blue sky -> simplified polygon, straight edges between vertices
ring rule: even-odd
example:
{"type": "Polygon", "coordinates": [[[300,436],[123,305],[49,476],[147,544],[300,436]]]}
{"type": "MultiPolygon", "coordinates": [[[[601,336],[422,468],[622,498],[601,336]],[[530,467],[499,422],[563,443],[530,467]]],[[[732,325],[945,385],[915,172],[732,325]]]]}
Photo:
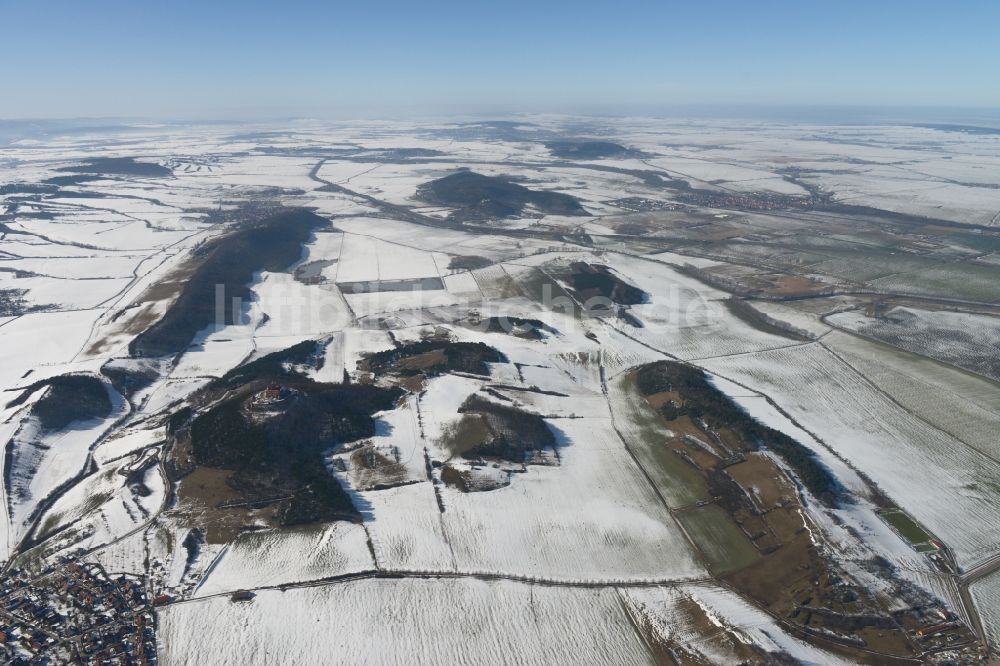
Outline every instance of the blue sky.
{"type": "Polygon", "coordinates": [[[890,105],[900,107],[943,106],[1000,108],[1000,2],[846,1],[670,1],[556,2],[543,0],[364,2],[217,0],[156,2],[107,0],[0,0],[0,118],[99,116],[137,116],[198,118],[339,115],[417,111],[574,111],[669,107],[676,105],[890,105]]]}

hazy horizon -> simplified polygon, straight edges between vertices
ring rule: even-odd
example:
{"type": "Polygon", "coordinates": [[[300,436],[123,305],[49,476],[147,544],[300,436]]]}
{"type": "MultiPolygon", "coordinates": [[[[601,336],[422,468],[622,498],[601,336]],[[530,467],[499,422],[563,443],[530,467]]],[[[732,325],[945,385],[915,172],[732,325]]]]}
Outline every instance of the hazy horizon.
{"type": "Polygon", "coordinates": [[[518,107],[493,105],[433,105],[349,106],[331,107],[314,113],[243,115],[236,114],[220,115],[191,113],[178,115],[124,114],[2,116],[0,123],[93,121],[100,122],[225,123],[242,123],[314,120],[340,121],[358,119],[378,119],[397,120],[414,119],[497,118],[540,115],[621,118],[630,117],[753,120],[783,122],[824,122],[849,124],[904,123],[1000,123],[1000,106],[878,105],[784,104],[692,104],[629,105],[595,105],[518,107]]]}

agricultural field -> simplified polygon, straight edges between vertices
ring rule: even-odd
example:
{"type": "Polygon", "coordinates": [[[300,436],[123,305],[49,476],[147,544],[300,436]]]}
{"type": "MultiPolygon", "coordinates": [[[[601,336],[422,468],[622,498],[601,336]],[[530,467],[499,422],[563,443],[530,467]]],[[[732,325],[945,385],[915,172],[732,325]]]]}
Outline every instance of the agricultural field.
{"type": "Polygon", "coordinates": [[[776,404],[835,453],[868,477],[895,501],[952,546],[961,565],[968,567],[993,553],[996,546],[992,531],[973,529],[974,525],[992,525],[995,503],[1000,500],[1000,468],[994,459],[971,447],[902,406],[829,349],[819,344],[770,352],[717,359],[705,363],[711,371],[770,396],[776,404]]]}
{"type": "MultiPolygon", "coordinates": [[[[826,126],[534,116],[511,121],[297,122],[294,127],[154,126],[102,130],[10,141],[0,155],[0,429],[3,438],[0,543],[5,585],[41,590],[85,570],[136,577],[147,595],[158,663],[313,663],[320,654],[339,662],[576,663],[980,663],[997,649],[996,563],[1000,558],[1000,348],[1000,240],[997,137],[910,126],[826,126]]],[[[80,640],[58,635],[50,646],[0,638],[0,655],[11,661],[83,654],[80,640]]],[[[1,607],[0,636],[28,636],[38,622],[1,607]]],[[[86,623],[102,613],[95,604],[75,611],[86,623]]]]}
{"type": "Polygon", "coordinates": [[[861,312],[842,312],[826,318],[831,325],[902,348],[920,355],[930,357],[1000,381],[1000,362],[996,353],[1000,346],[1000,318],[994,315],[941,311],[928,311],[899,306],[886,309],[875,317],[869,317],[861,312]]]}
{"type": "Polygon", "coordinates": [[[987,639],[994,648],[1000,645],[1000,616],[996,613],[1000,603],[1000,577],[996,573],[973,584],[970,589],[973,600],[981,610],[983,624],[987,639]]]}

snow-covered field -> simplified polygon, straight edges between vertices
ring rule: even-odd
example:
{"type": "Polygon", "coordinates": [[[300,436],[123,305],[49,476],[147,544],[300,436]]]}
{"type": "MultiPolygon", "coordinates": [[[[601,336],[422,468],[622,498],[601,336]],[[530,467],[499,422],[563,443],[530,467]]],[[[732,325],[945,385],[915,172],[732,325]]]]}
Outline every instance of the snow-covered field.
{"type": "Polygon", "coordinates": [[[415,660],[468,664],[523,663],[558,663],[569,657],[578,664],[656,664],[647,640],[676,645],[679,652],[719,663],[733,663],[739,646],[752,646],[762,659],[782,653],[813,664],[845,663],[784,633],[771,618],[718,587],[687,586],[679,588],[599,589],[541,586],[468,577],[415,577],[406,579],[365,579],[286,590],[259,590],[251,603],[232,603],[226,595],[176,604],[160,612],[160,660],[166,665],[200,663],[311,663],[319,653],[326,663],[403,663],[415,660]],[[189,640],[208,626],[214,628],[211,641],[189,640]],[[650,626],[642,636],[635,628],[638,619],[650,626]]]}
{"type": "Polygon", "coordinates": [[[684,535],[648,484],[643,483],[641,472],[625,450],[607,418],[601,419],[563,419],[551,424],[560,442],[560,466],[534,466],[506,487],[486,493],[460,493],[449,488],[443,493],[446,510],[442,515],[445,531],[460,570],[495,571],[518,575],[571,580],[682,580],[705,576],[684,535]],[[595,486],[603,490],[595,495],[595,486]]]}
{"type": "Polygon", "coordinates": [[[597,591],[538,587],[504,582],[431,578],[406,580],[363,580],[327,586],[281,591],[260,590],[252,603],[234,604],[225,596],[179,604],[160,613],[161,662],[165,664],[216,663],[252,663],[269,664],[310,663],[321,653],[327,663],[402,663],[423,657],[443,663],[495,663],[505,661],[552,663],[572,653],[578,663],[609,664],[650,663],[648,652],[633,630],[614,590],[597,591]],[[212,626],[212,641],[193,641],[189,638],[202,632],[205,626],[212,626]]]}
{"type": "Polygon", "coordinates": [[[1000,649],[1000,574],[995,573],[972,584],[969,589],[975,603],[979,610],[987,637],[993,649],[1000,649]]]}
{"type": "Polygon", "coordinates": [[[347,523],[336,523],[326,526],[309,526],[292,530],[250,532],[242,535],[218,555],[209,572],[198,584],[193,596],[200,597],[229,593],[239,589],[268,587],[305,582],[374,569],[374,563],[365,544],[366,536],[364,527],[347,523]]]}
{"type": "Polygon", "coordinates": [[[929,311],[904,307],[896,307],[877,318],[868,317],[859,312],[842,312],[827,317],[831,324],[917,353],[944,361],[1000,381],[1000,317],[943,311],[929,311]]]}
{"type": "MultiPolygon", "coordinates": [[[[914,255],[892,257],[899,270],[822,251],[856,239],[833,222],[789,266],[843,276],[863,272],[874,288],[949,297],[951,290],[996,301],[990,227],[1000,227],[1000,144],[994,139],[922,127],[793,125],[625,119],[603,130],[630,152],[608,159],[556,160],[545,141],[578,126],[567,117],[539,116],[499,128],[470,122],[297,122],[291,128],[143,126],[122,137],[98,132],[11,143],[0,157],[0,365],[2,459],[0,557],[36,572],[77,558],[145,578],[148,592],[172,597],[155,613],[161,663],[644,663],[671,653],[681,663],[839,662],[787,633],[766,611],[713,582],[702,554],[674,512],[712,499],[693,465],[654,459],[664,434],[629,371],[667,357],[707,369],[719,388],[754,417],[805,444],[859,501],[833,509],[809,505],[809,522],[843,568],[887,597],[894,592],[860,566],[878,556],[970,620],[954,579],[934,568],[876,515],[875,486],[948,546],[966,571],[1000,553],[1000,370],[1000,320],[989,314],[907,304],[868,318],[850,293],[819,304],[754,300],[761,313],[810,335],[787,335],[736,310],[728,292],[695,279],[684,266],[724,271],[747,268],[697,254],[750,263],[771,259],[789,221],[746,209],[701,209],[688,195],[804,202],[821,187],[831,203],[866,206],[983,227],[982,247],[935,245],[955,257],[975,257],[973,267],[942,262],[926,270],[914,255]],[[186,405],[205,410],[199,391],[243,363],[312,339],[323,352],[304,372],[319,382],[389,382],[358,367],[367,355],[426,339],[488,344],[499,353],[482,376],[457,371],[409,380],[399,404],[375,415],[373,436],[324,451],[322,461],[354,501],[361,519],[283,528],[250,521],[224,542],[205,542],[195,511],[176,498],[176,482],[190,471],[174,465],[169,417],[186,405]],[[305,205],[330,222],[311,234],[293,265],[255,272],[237,323],[207,325],[173,356],[132,359],[128,344],[171,309],[207,245],[241,224],[244,212],[305,205]],[[542,215],[529,205],[519,216],[461,226],[459,210],[418,200],[419,186],[462,168],[577,198],[589,216],[542,215]],[[526,463],[470,461],[448,445],[471,395],[537,416],[556,440],[526,463]],[[46,388],[11,404],[28,387],[70,373],[100,379],[112,406],[110,414],[46,432],[34,408],[46,388]],[[618,317],[551,300],[576,289],[565,276],[575,261],[599,265],[648,296],[618,317]],[[705,221],[721,221],[734,254],[700,252],[705,221]],[[497,315],[542,322],[540,331],[515,334],[478,325],[497,315]],[[459,466],[487,486],[472,491],[442,480],[445,463],[459,466]],[[395,460],[392,480],[355,460],[361,449],[395,460]],[[124,171],[75,176],[100,158],[125,158],[124,171]],[[160,176],[127,172],[129,158],[162,169],[160,176]],[[229,594],[252,589],[253,601],[232,603],[229,594]],[[656,185],[660,178],[689,184],[694,190],[656,185]],[[638,213],[627,198],[653,205],[638,213]]],[[[991,641],[1000,643],[997,574],[970,588],[991,641]]]]}

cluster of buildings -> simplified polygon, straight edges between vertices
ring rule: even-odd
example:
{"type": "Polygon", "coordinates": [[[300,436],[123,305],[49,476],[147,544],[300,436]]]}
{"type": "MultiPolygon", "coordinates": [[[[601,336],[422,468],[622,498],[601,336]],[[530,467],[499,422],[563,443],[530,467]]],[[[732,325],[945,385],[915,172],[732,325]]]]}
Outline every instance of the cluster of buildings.
{"type": "Polygon", "coordinates": [[[36,576],[21,571],[9,571],[0,583],[0,660],[14,664],[59,663],[134,666],[144,666],[157,664],[154,617],[142,578],[125,575],[110,576],[97,564],[70,563],[36,576]]]}
{"type": "MultiPolygon", "coordinates": [[[[939,605],[910,609],[909,615],[919,626],[908,633],[924,652],[925,657],[935,656],[934,662],[942,663],[965,664],[980,664],[985,656],[983,645],[957,614],[939,605]]],[[[904,627],[910,618],[903,618],[904,627]]]]}
{"type": "Polygon", "coordinates": [[[725,193],[702,190],[684,192],[683,199],[685,203],[712,208],[746,211],[758,211],[779,210],[791,208],[806,208],[815,202],[811,198],[793,197],[767,192],[739,193],[725,193]]]}
{"type": "Polygon", "coordinates": [[[674,202],[643,198],[641,197],[627,197],[607,202],[617,207],[632,212],[648,212],[666,210],[678,210],[683,208],[683,206],[674,202]]]}

